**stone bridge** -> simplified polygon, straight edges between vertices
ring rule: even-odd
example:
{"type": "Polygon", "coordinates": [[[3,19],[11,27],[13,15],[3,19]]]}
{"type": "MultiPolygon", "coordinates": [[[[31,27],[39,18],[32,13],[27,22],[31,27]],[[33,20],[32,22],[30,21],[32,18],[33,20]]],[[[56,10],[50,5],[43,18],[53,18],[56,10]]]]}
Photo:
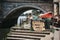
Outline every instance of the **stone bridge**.
{"type": "Polygon", "coordinates": [[[16,21],[19,15],[25,11],[30,9],[38,9],[44,12],[51,11],[53,12],[53,1],[52,0],[49,0],[50,1],[46,0],[45,2],[44,0],[2,0],[1,4],[0,5],[1,7],[0,8],[1,13],[0,13],[0,25],[1,25],[1,27],[7,28],[6,27],[10,27],[16,24],[16,21]],[[5,27],[5,26],[7,26],[5,27]]]}

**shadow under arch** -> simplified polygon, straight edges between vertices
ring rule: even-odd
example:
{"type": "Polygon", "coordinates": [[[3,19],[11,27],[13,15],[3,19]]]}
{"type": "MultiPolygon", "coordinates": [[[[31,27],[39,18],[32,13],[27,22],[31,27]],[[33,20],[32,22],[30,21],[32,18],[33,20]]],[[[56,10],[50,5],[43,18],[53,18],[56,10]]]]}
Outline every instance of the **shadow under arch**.
{"type": "Polygon", "coordinates": [[[34,5],[25,5],[15,8],[8,12],[9,13],[5,16],[3,17],[5,18],[2,24],[4,24],[2,26],[4,27],[5,26],[6,29],[7,27],[10,28],[10,27],[15,25],[17,22],[18,15],[19,17],[24,11],[32,9],[36,9],[40,10],[44,12],[46,12],[46,11],[39,7],[34,5]]]}
{"type": "Polygon", "coordinates": [[[42,10],[40,11],[46,12],[46,10],[42,9],[42,8],[35,5],[24,5],[20,6],[16,8],[14,8],[10,11],[9,11],[7,15],[3,17],[5,18],[11,14],[12,14],[17,11],[20,10],[21,12],[24,8],[24,10],[35,9],[42,10]]]}

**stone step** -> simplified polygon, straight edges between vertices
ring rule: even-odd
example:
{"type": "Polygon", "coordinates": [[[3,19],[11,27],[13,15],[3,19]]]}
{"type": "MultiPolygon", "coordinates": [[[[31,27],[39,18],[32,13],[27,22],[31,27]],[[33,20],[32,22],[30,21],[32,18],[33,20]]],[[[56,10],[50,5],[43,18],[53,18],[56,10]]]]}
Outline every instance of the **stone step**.
{"type": "Polygon", "coordinates": [[[22,34],[22,35],[17,33],[17,34],[10,34],[10,35],[8,35],[8,37],[16,37],[16,38],[29,38],[32,37],[32,38],[38,37],[38,38],[41,38],[41,40],[44,39],[45,40],[46,39],[46,40],[51,40],[52,37],[49,34],[48,36],[42,37],[40,35],[38,36],[38,34],[35,34],[35,35],[32,34],[32,35],[27,35],[27,34],[25,35],[24,33],[22,34]],[[37,36],[34,36],[37,35],[37,36]],[[26,37],[26,36],[28,36],[26,37]],[[24,35],[23,34],[24,34],[24,35]],[[45,39],[44,38],[45,38],[45,39]]]}
{"type": "Polygon", "coordinates": [[[13,31],[9,31],[12,32],[23,33],[29,33],[40,34],[45,34],[49,35],[51,33],[49,32],[42,32],[30,31],[26,30],[28,31],[22,30],[11,30],[13,31]]]}
{"type": "MultiPolygon", "coordinates": [[[[13,29],[13,31],[17,30],[21,31],[19,30],[24,31],[31,31],[32,32],[31,30],[27,29],[23,29],[19,27],[11,27],[11,32],[13,29]]],[[[51,32],[49,31],[51,30],[48,29],[44,30],[44,32],[51,32]]],[[[39,31],[32,31],[34,32],[38,32],[39,31]]],[[[41,31],[40,30],[40,32],[41,32],[41,31]]]]}
{"type": "Polygon", "coordinates": [[[7,35],[13,35],[11,34],[16,35],[24,35],[27,36],[25,35],[32,36],[43,37],[47,36],[43,34],[36,34],[26,33],[22,33],[12,32],[7,35]]]}
{"type": "Polygon", "coordinates": [[[28,29],[22,29],[19,27],[12,27],[10,31],[7,35],[7,40],[31,40],[29,39],[33,40],[37,39],[35,40],[51,40],[50,32],[51,34],[51,32],[47,30],[38,32],[39,31],[31,31],[28,29]]]}
{"type": "MultiPolygon", "coordinates": [[[[29,29],[25,29],[20,27],[14,26],[10,28],[12,29],[10,30],[31,30],[29,29]]],[[[50,31],[50,29],[45,29],[47,30],[43,30],[46,31],[50,31]]]]}
{"type": "Polygon", "coordinates": [[[24,38],[22,37],[31,38],[45,38],[43,37],[34,36],[26,35],[18,35],[10,34],[12,35],[8,35],[8,37],[13,37],[24,38]]]}
{"type": "Polygon", "coordinates": [[[37,34],[33,33],[23,33],[19,32],[21,33],[17,32],[10,32],[6,35],[11,34],[26,34],[30,35],[28,34],[33,35],[45,35],[47,34],[43,34],[41,33],[42,34],[35,33],[37,34]]]}
{"type": "Polygon", "coordinates": [[[31,30],[29,29],[24,29],[20,27],[11,27],[11,30],[31,30]]]}
{"type": "Polygon", "coordinates": [[[43,40],[51,40],[51,37],[49,36],[44,37],[38,36],[34,36],[30,35],[32,36],[28,35],[21,35],[11,34],[6,37],[9,37],[20,38],[32,39],[36,39],[43,40]]]}
{"type": "Polygon", "coordinates": [[[11,37],[7,37],[7,40],[39,40],[41,39],[33,38],[19,38],[11,37]]]}
{"type": "Polygon", "coordinates": [[[28,38],[33,39],[31,38],[36,39],[34,38],[38,39],[42,39],[40,40],[45,39],[46,40],[46,37],[39,37],[35,36],[23,35],[15,35],[11,34],[13,35],[8,35],[8,37],[12,37],[19,38],[28,38]]]}

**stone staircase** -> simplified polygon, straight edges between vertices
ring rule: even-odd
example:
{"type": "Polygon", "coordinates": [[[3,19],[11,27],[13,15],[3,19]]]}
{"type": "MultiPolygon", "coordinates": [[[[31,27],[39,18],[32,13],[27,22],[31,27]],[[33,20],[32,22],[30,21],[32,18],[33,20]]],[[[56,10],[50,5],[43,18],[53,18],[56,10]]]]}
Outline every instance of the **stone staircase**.
{"type": "Polygon", "coordinates": [[[53,34],[53,33],[48,30],[42,31],[41,32],[31,31],[28,29],[22,29],[19,27],[12,27],[10,31],[7,35],[7,36],[6,40],[52,40],[53,34]]]}

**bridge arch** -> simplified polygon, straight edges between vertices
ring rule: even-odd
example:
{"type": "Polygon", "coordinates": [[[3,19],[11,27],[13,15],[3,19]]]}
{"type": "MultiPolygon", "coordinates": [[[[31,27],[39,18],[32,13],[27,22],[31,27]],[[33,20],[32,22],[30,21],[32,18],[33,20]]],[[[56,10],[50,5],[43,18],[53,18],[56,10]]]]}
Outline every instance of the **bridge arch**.
{"type": "Polygon", "coordinates": [[[20,11],[24,10],[35,9],[41,10],[41,11],[45,12],[47,11],[42,9],[42,8],[35,5],[23,5],[16,8],[14,8],[10,11],[9,11],[7,15],[3,17],[5,18],[11,14],[16,14],[13,12],[17,12],[17,10],[21,10],[20,11]]]}
{"type": "Polygon", "coordinates": [[[46,12],[46,11],[39,7],[35,5],[23,5],[21,6],[20,6],[11,10],[11,12],[10,10],[6,16],[4,16],[5,19],[3,23],[4,25],[2,26],[5,26],[10,27],[15,25],[17,21],[18,16],[22,15],[20,14],[27,10],[33,9],[37,9],[40,10],[44,12],[46,12]]]}

